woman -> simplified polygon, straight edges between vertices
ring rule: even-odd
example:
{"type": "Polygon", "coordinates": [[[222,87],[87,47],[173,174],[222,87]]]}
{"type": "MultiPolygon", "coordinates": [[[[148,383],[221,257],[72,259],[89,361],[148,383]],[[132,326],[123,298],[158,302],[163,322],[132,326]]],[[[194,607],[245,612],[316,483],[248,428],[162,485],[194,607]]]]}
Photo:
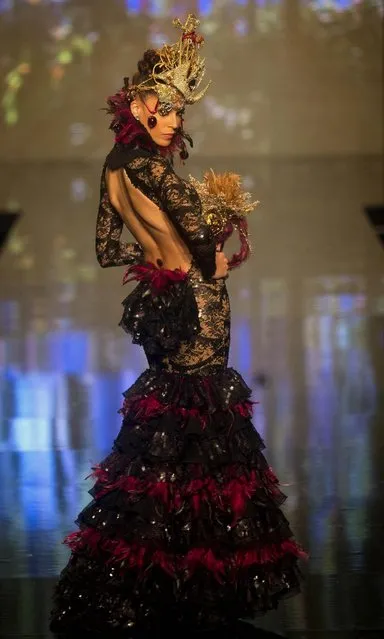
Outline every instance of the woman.
{"type": "Polygon", "coordinates": [[[73,553],[57,584],[50,629],[61,630],[165,629],[172,625],[198,630],[232,625],[239,618],[251,617],[276,607],[280,599],[299,590],[298,558],[302,554],[279,507],[285,498],[262,453],[263,442],[251,423],[251,391],[237,372],[228,366],[230,314],[226,283],[229,262],[216,242],[210,227],[203,222],[200,199],[191,184],[177,176],[172,167],[172,155],[178,150],[184,160],[187,156],[183,126],[184,107],[203,97],[198,91],[205,67],[198,53],[203,39],[196,32],[197,20],[190,15],[182,28],[182,35],[177,44],[146,52],[131,83],[126,79],[124,89],[108,100],[117,142],[106,160],[102,174],[96,245],[97,258],[102,266],[128,265],[126,280],[138,280],[136,288],[126,297],[121,325],[145,350],[149,367],[125,393],[122,426],[110,455],[94,468],[93,500],[77,517],[78,530],[64,538],[73,553]],[[138,241],[124,244],[120,238],[124,223],[138,241]]]}

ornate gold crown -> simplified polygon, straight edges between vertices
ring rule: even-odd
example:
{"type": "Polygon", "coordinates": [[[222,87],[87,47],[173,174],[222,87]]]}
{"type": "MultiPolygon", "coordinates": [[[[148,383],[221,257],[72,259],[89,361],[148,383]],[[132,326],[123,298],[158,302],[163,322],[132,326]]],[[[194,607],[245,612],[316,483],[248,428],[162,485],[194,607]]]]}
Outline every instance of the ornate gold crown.
{"type": "Polygon", "coordinates": [[[210,81],[205,88],[199,91],[198,90],[205,74],[205,60],[199,56],[199,50],[204,41],[203,37],[195,32],[200,23],[194,14],[189,14],[184,24],[178,19],[173,19],[173,25],[181,29],[182,34],[179,40],[173,45],[165,45],[156,51],[161,59],[154,67],[150,78],[137,86],[137,90],[155,90],[161,102],[166,103],[172,103],[182,96],[186,104],[192,105],[203,97],[211,83],[210,81]]]}

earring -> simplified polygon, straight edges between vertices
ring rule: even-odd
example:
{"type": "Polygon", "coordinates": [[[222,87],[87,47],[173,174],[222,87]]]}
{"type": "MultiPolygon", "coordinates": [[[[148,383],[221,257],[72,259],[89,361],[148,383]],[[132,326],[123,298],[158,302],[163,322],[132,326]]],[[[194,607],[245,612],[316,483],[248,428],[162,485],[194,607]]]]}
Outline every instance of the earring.
{"type": "Polygon", "coordinates": [[[152,115],[148,118],[147,123],[149,128],[152,129],[157,126],[157,121],[156,117],[152,115]]]}
{"type": "Polygon", "coordinates": [[[140,119],[138,115],[136,115],[135,118],[138,122],[140,119]]]}

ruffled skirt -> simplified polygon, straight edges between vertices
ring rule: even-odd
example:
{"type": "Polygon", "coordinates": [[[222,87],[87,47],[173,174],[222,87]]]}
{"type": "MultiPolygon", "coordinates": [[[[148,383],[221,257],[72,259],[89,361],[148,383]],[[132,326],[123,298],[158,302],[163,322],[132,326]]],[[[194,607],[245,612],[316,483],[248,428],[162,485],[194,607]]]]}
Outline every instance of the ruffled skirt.
{"type": "MultiPolygon", "coordinates": [[[[293,538],[288,522],[280,507],[285,498],[279,487],[278,480],[262,453],[264,445],[251,420],[253,404],[250,390],[238,372],[231,368],[219,366],[204,374],[182,374],[161,369],[153,365],[125,392],[122,427],[108,456],[92,469],[93,486],[90,492],[93,499],[77,517],[78,529],[63,539],[72,552],[55,588],[50,628],[55,632],[94,631],[106,636],[113,630],[165,630],[174,627],[205,630],[257,615],[277,607],[279,600],[299,592],[301,576],[297,561],[306,554],[293,538]]],[[[154,331],[147,329],[153,353],[161,350],[154,331]]],[[[132,305],[136,319],[145,318],[145,308],[136,313],[139,298],[136,293],[132,305]]],[[[141,333],[134,320],[126,316],[134,331],[141,333]]],[[[191,321],[188,330],[195,330],[191,321]]]]}

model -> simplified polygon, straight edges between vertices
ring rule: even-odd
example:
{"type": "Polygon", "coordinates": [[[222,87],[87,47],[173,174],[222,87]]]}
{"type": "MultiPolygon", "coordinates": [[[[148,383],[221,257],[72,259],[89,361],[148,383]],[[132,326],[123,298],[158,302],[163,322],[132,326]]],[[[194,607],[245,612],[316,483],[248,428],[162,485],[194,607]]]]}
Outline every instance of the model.
{"type": "Polygon", "coordinates": [[[250,618],[276,607],[281,598],[299,592],[300,574],[297,561],[305,554],[295,540],[280,507],[285,498],[263,454],[263,442],[251,421],[252,411],[251,391],[237,371],[227,365],[230,340],[230,310],[226,281],[230,266],[211,224],[203,214],[202,201],[192,181],[179,178],[173,168],[173,156],[178,152],[184,161],[188,156],[183,122],[185,106],[200,100],[207,88],[199,89],[206,65],[199,54],[203,39],[197,32],[198,20],[191,14],[184,23],[174,21],[182,33],[177,43],[146,51],[131,82],[127,77],[124,88],[108,100],[116,142],[103,167],[96,237],[96,253],[101,266],[128,265],[125,280],[138,282],[125,301],[121,325],[145,351],[149,367],[124,394],[122,426],[109,455],[93,469],[92,500],[76,518],[78,529],[63,540],[73,552],[55,588],[51,625],[53,631],[91,630],[108,637],[111,630],[165,630],[173,627],[203,630],[233,626],[239,618],[250,618]],[[124,223],[137,241],[129,244],[120,239],[124,223]]]}

